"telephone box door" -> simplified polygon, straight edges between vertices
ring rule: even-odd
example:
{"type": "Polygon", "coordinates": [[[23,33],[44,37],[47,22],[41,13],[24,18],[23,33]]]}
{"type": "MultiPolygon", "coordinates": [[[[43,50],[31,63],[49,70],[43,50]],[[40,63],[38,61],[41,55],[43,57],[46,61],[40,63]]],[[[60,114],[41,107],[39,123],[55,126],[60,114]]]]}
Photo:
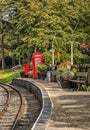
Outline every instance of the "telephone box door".
{"type": "Polygon", "coordinates": [[[38,52],[34,52],[36,53],[33,53],[32,58],[33,70],[33,78],[38,78],[37,73],[37,66],[43,63],[43,60],[42,53],[38,52]]]}

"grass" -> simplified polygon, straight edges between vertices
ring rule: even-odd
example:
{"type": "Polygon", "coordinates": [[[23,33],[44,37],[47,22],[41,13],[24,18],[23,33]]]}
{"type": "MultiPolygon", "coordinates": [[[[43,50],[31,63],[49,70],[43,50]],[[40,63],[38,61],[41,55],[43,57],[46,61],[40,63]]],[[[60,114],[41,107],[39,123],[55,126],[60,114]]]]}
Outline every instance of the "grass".
{"type": "Polygon", "coordinates": [[[90,86],[83,85],[81,86],[82,90],[89,91],[90,91],[90,86]]]}
{"type": "Polygon", "coordinates": [[[20,77],[20,72],[18,71],[16,72],[10,69],[11,70],[0,70],[0,82],[7,83],[11,83],[14,78],[16,78],[20,77]]]}
{"type": "Polygon", "coordinates": [[[89,91],[90,93],[90,86],[88,86],[87,91],[89,91]]]}

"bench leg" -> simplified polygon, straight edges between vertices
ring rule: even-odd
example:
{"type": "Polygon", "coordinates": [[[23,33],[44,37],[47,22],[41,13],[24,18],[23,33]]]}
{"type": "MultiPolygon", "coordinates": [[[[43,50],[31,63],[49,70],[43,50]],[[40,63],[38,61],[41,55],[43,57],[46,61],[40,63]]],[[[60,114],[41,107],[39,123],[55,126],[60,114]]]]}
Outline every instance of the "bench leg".
{"type": "Polygon", "coordinates": [[[77,91],[79,91],[81,86],[81,84],[79,83],[76,85],[78,86],[77,91]]]}

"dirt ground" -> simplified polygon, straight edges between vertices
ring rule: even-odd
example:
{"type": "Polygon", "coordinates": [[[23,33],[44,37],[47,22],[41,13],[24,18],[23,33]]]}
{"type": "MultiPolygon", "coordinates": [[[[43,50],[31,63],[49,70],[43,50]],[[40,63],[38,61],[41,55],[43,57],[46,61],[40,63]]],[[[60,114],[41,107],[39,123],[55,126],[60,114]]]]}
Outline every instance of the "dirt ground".
{"type": "Polygon", "coordinates": [[[74,91],[71,89],[63,89],[56,83],[49,82],[45,81],[37,81],[45,88],[49,95],[51,99],[52,105],[52,109],[51,118],[49,122],[49,124],[47,130],[90,130],[90,92],[82,91],[74,91]]]}

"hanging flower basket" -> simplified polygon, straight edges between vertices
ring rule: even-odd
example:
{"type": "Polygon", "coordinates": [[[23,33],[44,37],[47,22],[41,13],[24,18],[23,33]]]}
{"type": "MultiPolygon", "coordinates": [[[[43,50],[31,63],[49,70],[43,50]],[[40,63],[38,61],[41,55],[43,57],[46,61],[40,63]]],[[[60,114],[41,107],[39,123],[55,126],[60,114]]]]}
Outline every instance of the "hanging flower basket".
{"type": "Polygon", "coordinates": [[[80,49],[84,49],[88,48],[88,44],[80,44],[80,49]]]}

